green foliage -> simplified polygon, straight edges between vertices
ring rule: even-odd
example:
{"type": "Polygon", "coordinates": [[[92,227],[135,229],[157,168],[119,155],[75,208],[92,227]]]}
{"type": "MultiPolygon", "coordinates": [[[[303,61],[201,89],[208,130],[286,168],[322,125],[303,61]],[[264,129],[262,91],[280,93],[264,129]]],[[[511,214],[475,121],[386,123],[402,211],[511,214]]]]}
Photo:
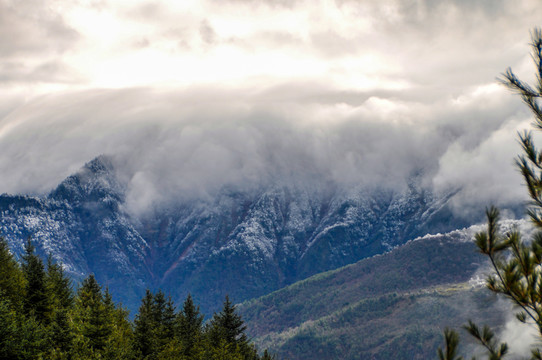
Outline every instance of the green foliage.
{"type": "MultiPolygon", "coordinates": [[[[219,313],[215,313],[207,329],[208,338],[211,346],[215,349],[220,350],[219,354],[228,349],[235,349],[234,353],[239,355],[243,359],[259,359],[256,350],[249,342],[245,332],[246,326],[240,315],[236,311],[236,307],[230,300],[228,296],[226,296],[222,309],[219,313]]],[[[220,359],[217,354],[213,353],[212,358],[220,359]]],[[[231,359],[237,358],[236,356],[231,359]]]]}
{"type": "Polygon", "coordinates": [[[188,294],[181,310],[177,315],[175,321],[175,336],[179,341],[181,351],[180,354],[185,357],[193,357],[199,352],[203,339],[203,324],[204,316],[200,314],[199,308],[194,303],[190,294],[188,294]]]}
{"type": "Polygon", "coordinates": [[[34,359],[44,357],[43,355],[47,353],[48,345],[47,341],[48,337],[47,328],[33,316],[26,317],[24,316],[17,316],[16,325],[18,328],[18,340],[19,346],[18,353],[18,357],[24,359],[34,359]]]}
{"type": "MultiPolygon", "coordinates": [[[[508,347],[506,343],[498,343],[495,339],[495,334],[488,326],[484,326],[481,330],[477,325],[470,320],[468,324],[464,327],[470,334],[472,336],[482,344],[487,350],[490,360],[500,360],[506,355],[508,351],[508,347]]],[[[458,338],[455,344],[457,347],[458,338]]]]}
{"type": "Polygon", "coordinates": [[[218,343],[210,348],[206,355],[206,358],[212,360],[244,360],[245,358],[241,353],[239,347],[233,343],[229,343],[225,340],[221,339],[218,343]]]}
{"type": "Polygon", "coordinates": [[[446,347],[444,351],[439,348],[438,351],[438,355],[440,360],[463,360],[463,357],[457,355],[457,346],[459,342],[459,335],[453,330],[446,328],[444,332],[446,347]]]}
{"type": "Polygon", "coordinates": [[[0,237],[0,290],[1,296],[9,301],[10,306],[17,306],[22,305],[24,297],[25,285],[25,281],[23,273],[19,265],[9,250],[8,242],[2,237],[0,237]]]}
{"type": "Polygon", "coordinates": [[[171,358],[202,359],[259,359],[256,349],[249,342],[245,333],[246,326],[236,311],[232,302],[226,297],[222,311],[214,315],[211,321],[207,326],[203,325],[203,317],[194,303],[192,297],[188,295],[180,312],[176,314],[171,299],[166,300],[164,294],[160,291],[154,295],[148,289],[135,318],[134,341],[136,351],[143,359],[167,359],[171,358]]]}
{"type": "Polygon", "coordinates": [[[74,329],[71,323],[71,319],[66,309],[56,309],[54,317],[50,329],[49,339],[51,344],[55,344],[53,350],[55,357],[60,358],[67,357],[72,350],[75,337],[74,329]]]}
{"type": "Polygon", "coordinates": [[[51,304],[54,309],[60,309],[64,310],[69,309],[74,305],[74,297],[70,279],[66,275],[61,265],[53,262],[53,261],[50,255],[47,259],[46,285],[51,304]]]}
{"type": "Polygon", "coordinates": [[[342,268],[317,275],[265,296],[239,305],[238,310],[247,324],[247,333],[260,348],[268,348],[281,358],[306,359],[426,359],[433,358],[441,341],[442,324],[457,327],[461,326],[462,319],[470,317],[477,321],[484,320],[493,326],[504,322],[492,295],[472,288],[468,282],[485,259],[475,251],[476,247],[471,242],[459,241],[453,235],[439,235],[413,241],[390,252],[342,268]]]}
{"type": "Polygon", "coordinates": [[[142,302],[134,322],[135,327],[134,332],[136,349],[141,355],[144,358],[155,353],[156,346],[155,341],[156,324],[154,323],[153,308],[153,296],[150,290],[147,289],[146,293],[142,300],[142,302]]]}
{"type": "Polygon", "coordinates": [[[109,319],[109,311],[104,301],[104,297],[100,286],[92,274],[83,281],[82,285],[79,289],[77,295],[74,312],[74,317],[78,325],[77,330],[84,338],[88,340],[88,345],[92,351],[100,352],[104,349],[113,330],[112,325],[109,319]]]}
{"type": "Polygon", "coordinates": [[[103,357],[107,359],[117,360],[126,359],[135,359],[136,357],[133,348],[134,337],[133,334],[132,325],[129,320],[129,311],[120,305],[117,305],[113,302],[112,297],[107,287],[103,295],[107,318],[109,321],[109,326],[112,330],[110,335],[107,340],[103,353],[103,357]]]}
{"type": "Polygon", "coordinates": [[[167,352],[169,357],[174,351],[169,344],[174,340],[175,330],[175,318],[176,320],[175,307],[170,297],[166,300],[164,293],[161,290],[154,295],[148,290],[147,290],[135,320],[135,327],[134,334],[136,341],[136,350],[145,358],[151,359],[160,358],[159,354],[167,352]]]}
{"type": "Polygon", "coordinates": [[[236,313],[234,304],[230,301],[227,295],[223,304],[223,308],[219,313],[215,313],[211,321],[209,331],[212,344],[218,345],[223,340],[227,344],[242,345],[246,345],[247,341],[247,338],[244,332],[246,328],[243,321],[240,316],[236,313]]]}
{"type": "MultiPolygon", "coordinates": [[[[211,359],[256,360],[260,359],[255,347],[249,342],[244,332],[246,327],[231,301],[226,297],[223,310],[214,316],[208,327],[203,324],[204,317],[190,295],[186,299],[181,310],[177,314],[173,301],[160,290],[154,295],[148,290],[142,300],[141,306],[133,324],[129,320],[128,310],[114,302],[108,289],[103,290],[93,275],[89,275],[81,284],[74,295],[70,281],[64,273],[61,265],[55,263],[49,256],[46,269],[43,262],[35,253],[35,249],[29,239],[26,244],[22,267],[12,256],[5,240],[0,237],[0,338],[0,359],[55,359],[60,360],[83,359],[133,360],[138,359],[171,359],[204,360],[211,359]]],[[[269,353],[264,352],[262,359],[274,359],[269,353]]]]}
{"type": "MultiPolygon", "coordinates": [[[[516,161],[525,182],[531,200],[528,209],[528,214],[537,231],[530,242],[524,242],[519,231],[513,230],[503,235],[499,230],[499,211],[493,206],[486,211],[488,221],[487,230],[476,235],[475,242],[481,253],[488,257],[493,267],[494,273],[487,278],[487,287],[492,291],[509,299],[520,311],[515,315],[519,321],[535,325],[542,338],[542,152],[536,148],[530,131],[519,135],[523,152],[516,161]]],[[[518,79],[511,69],[506,70],[501,82],[514,92],[518,93],[534,115],[534,125],[538,130],[542,129],[542,109],[540,102],[542,95],[542,30],[536,29],[532,34],[532,58],[535,62],[537,83],[534,87],[518,79]]],[[[503,359],[508,352],[507,343],[498,343],[492,330],[487,326],[480,328],[474,322],[470,321],[465,327],[468,333],[473,337],[485,348],[488,358],[492,360],[503,359]]],[[[449,333],[445,333],[447,351],[456,351],[458,341],[448,341],[449,333]]],[[[534,348],[531,359],[542,359],[540,349],[534,348]]]]}
{"type": "Polygon", "coordinates": [[[270,354],[268,350],[266,349],[262,355],[261,360],[274,360],[277,358],[274,355],[270,354]]]}
{"type": "Polygon", "coordinates": [[[42,323],[47,323],[51,317],[51,308],[50,299],[48,295],[46,280],[46,275],[43,262],[35,253],[35,248],[28,238],[25,248],[25,253],[22,258],[23,260],[22,268],[25,279],[25,295],[23,303],[24,310],[27,315],[35,316],[38,321],[42,323]]]}
{"type": "MultiPolygon", "coordinates": [[[[18,351],[17,345],[19,338],[19,331],[17,325],[16,315],[15,311],[11,309],[10,303],[7,299],[0,297],[0,359],[7,359],[16,358],[18,351]]],[[[4,293],[0,293],[1,296],[4,293]]]]}

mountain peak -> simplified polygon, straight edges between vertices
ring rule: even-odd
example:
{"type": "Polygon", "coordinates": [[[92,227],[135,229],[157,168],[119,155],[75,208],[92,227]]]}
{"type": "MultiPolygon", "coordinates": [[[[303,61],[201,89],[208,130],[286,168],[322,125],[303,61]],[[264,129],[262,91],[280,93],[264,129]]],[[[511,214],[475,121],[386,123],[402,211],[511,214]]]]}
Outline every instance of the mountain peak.
{"type": "Polygon", "coordinates": [[[88,162],[83,166],[81,170],[87,170],[94,174],[103,174],[112,173],[114,170],[113,162],[111,157],[107,155],[101,154],[92,160],[88,162]]]}
{"type": "Polygon", "coordinates": [[[50,193],[49,197],[58,200],[67,200],[73,203],[78,203],[82,201],[102,201],[106,199],[120,201],[124,198],[125,187],[118,181],[112,159],[106,155],[101,155],[86,163],[79,171],[65,179],[59,186],[50,193]]]}

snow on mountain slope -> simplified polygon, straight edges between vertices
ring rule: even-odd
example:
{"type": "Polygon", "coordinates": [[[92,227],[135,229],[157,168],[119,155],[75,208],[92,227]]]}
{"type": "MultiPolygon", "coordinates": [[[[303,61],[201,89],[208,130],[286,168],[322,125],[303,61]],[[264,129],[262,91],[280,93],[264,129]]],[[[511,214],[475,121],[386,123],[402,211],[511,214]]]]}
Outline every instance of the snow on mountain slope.
{"type": "Polygon", "coordinates": [[[68,271],[78,279],[91,272],[122,301],[134,311],[145,288],[161,288],[179,301],[190,291],[207,313],[217,308],[228,292],[237,302],[262,295],[319,272],[337,268],[386,251],[409,240],[426,234],[452,230],[467,224],[453,217],[446,205],[451,195],[438,197],[417,185],[413,179],[402,191],[376,189],[327,187],[319,189],[302,184],[276,184],[245,192],[225,188],[213,198],[182,201],[135,218],[124,210],[126,187],[116,174],[114,165],[108,157],[101,156],[86,164],[78,173],[69,177],[46,197],[0,195],[0,233],[7,238],[16,254],[20,254],[26,237],[31,236],[42,254],[51,253],[54,258],[62,262],[68,271]]]}

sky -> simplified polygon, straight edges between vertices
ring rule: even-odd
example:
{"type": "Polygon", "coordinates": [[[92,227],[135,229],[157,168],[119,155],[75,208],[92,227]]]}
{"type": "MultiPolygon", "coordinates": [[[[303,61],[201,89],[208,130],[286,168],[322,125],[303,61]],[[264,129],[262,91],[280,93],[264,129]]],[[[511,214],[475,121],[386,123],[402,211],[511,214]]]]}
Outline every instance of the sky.
{"type": "Polygon", "coordinates": [[[253,187],[285,181],[301,183],[397,187],[416,174],[422,183],[437,192],[458,191],[454,199],[456,209],[477,208],[488,204],[509,205],[525,199],[525,191],[513,160],[520,151],[516,133],[530,127],[531,116],[520,100],[496,81],[509,66],[524,80],[534,80],[529,44],[531,30],[541,25],[542,3],[538,0],[380,0],[290,1],[278,0],[120,1],[94,0],[0,0],[0,172],[0,193],[46,194],[67,176],[101,153],[113,156],[128,185],[128,202],[137,213],[178,195],[210,196],[224,186],[253,187]]]}

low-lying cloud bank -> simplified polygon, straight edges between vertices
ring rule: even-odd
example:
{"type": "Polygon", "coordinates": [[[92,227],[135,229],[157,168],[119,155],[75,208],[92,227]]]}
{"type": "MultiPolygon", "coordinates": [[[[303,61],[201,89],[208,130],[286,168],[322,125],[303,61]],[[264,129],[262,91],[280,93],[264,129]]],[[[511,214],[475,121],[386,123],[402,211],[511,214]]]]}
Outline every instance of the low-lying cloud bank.
{"type": "Polygon", "coordinates": [[[163,91],[141,88],[118,90],[96,90],[42,97],[17,109],[0,121],[0,171],[4,174],[0,179],[0,191],[11,193],[45,193],[86,162],[100,154],[112,154],[119,169],[128,180],[129,202],[136,212],[176,197],[202,197],[211,195],[223,186],[231,186],[245,189],[278,182],[349,186],[363,185],[396,188],[402,186],[409,177],[421,175],[425,185],[438,191],[461,190],[456,197],[457,207],[492,203],[511,204],[524,199],[520,177],[513,165],[514,156],[519,150],[515,132],[528,126],[528,114],[514,97],[498,86],[491,85],[456,99],[446,99],[430,104],[404,99],[399,92],[385,97],[358,94],[359,104],[315,101],[314,98],[335,98],[340,96],[317,84],[292,84],[297,90],[295,97],[277,95],[273,89],[255,92],[245,89],[192,88],[179,91],[163,91]]]}
{"type": "Polygon", "coordinates": [[[538,0],[468,2],[460,0],[382,1],[227,1],[159,2],[87,1],[15,2],[0,0],[0,72],[0,192],[44,194],[88,161],[101,154],[111,154],[128,185],[128,204],[136,213],[176,198],[211,196],[224,185],[246,189],[277,182],[323,185],[401,187],[410,176],[421,176],[424,185],[438,192],[459,191],[453,201],[458,212],[493,204],[501,205],[518,204],[526,198],[520,177],[512,162],[519,151],[515,132],[529,127],[529,115],[518,99],[496,84],[495,78],[510,65],[524,78],[532,74],[528,52],[529,31],[538,25],[542,6],[538,0]]]}

